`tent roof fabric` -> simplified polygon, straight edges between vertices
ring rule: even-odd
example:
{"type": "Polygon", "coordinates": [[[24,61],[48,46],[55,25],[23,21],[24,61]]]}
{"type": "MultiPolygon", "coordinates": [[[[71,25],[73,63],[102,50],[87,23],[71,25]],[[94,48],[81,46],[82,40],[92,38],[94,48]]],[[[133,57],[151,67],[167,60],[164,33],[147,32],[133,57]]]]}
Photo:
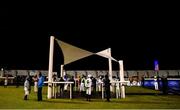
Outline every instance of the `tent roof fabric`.
{"type": "Polygon", "coordinates": [[[104,49],[106,50],[103,50],[99,52],[98,52],[95,54],[109,59],[109,57],[112,61],[113,60],[117,62],[117,60],[112,57],[110,52],[109,49],[104,49]]]}
{"type": "Polygon", "coordinates": [[[93,55],[93,53],[77,47],[70,44],[69,44],[57,39],[55,39],[62,50],[64,57],[64,65],[65,65],[78,60],[89,56],[92,55],[93,55]]]}

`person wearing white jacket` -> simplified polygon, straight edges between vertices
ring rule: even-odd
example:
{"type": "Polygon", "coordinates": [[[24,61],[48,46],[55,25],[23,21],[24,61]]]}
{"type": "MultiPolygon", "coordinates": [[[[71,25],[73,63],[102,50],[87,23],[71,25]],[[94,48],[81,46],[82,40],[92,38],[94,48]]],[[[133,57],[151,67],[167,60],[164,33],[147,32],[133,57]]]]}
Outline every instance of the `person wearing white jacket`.
{"type": "Polygon", "coordinates": [[[91,90],[92,82],[91,75],[88,75],[88,77],[85,81],[86,93],[87,101],[90,101],[91,97],[91,90]]]}
{"type": "Polygon", "coordinates": [[[120,85],[119,81],[120,81],[119,77],[114,81],[116,81],[115,86],[116,84],[116,98],[120,98],[120,85]]]}
{"type": "Polygon", "coordinates": [[[29,77],[26,77],[26,79],[24,83],[24,92],[25,90],[24,100],[27,100],[28,99],[29,91],[29,85],[30,87],[29,81],[29,77]]]}
{"type": "Polygon", "coordinates": [[[159,90],[158,85],[157,76],[154,76],[154,82],[155,90],[159,90]]]}

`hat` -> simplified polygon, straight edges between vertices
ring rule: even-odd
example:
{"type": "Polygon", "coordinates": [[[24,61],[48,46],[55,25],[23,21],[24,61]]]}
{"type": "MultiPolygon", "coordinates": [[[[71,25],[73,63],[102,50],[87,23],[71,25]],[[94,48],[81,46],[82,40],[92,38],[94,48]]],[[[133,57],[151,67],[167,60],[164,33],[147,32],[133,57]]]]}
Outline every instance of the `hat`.
{"type": "Polygon", "coordinates": [[[88,77],[89,78],[92,76],[89,74],[88,77]]]}

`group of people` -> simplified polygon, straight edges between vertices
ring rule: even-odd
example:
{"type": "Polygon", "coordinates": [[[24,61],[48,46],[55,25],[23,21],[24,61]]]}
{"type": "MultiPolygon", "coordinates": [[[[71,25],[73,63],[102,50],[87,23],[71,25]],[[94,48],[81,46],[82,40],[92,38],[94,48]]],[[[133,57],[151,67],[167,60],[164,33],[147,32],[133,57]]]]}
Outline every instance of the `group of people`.
{"type": "MultiPolygon", "coordinates": [[[[163,94],[167,94],[168,92],[168,82],[167,77],[163,76],[161,78],[162,86],[162,90],[163,94]]],[[[154,86],[155,90],[159,90],[159,87],[160,83],[159,85],[160,80],[159,82],[159,77],[155,76],[154,77],[154,86]]]]}
{"type": "MultiPolygon", "coordinates": [[[[62,82],[69,82],[67,81],[73,82],[73,83],[71,87],[72,92],[75,85],[75,83],[74,76],[71,76],[71,78],[67,78],[69,77],[66,75],[64,77],[60,77],[58,81],[57,79],[59,78],[56,78],[56,75],[53,79],[53,81],[62,82]]],[[[69,84],[67,83],[59,83],[61,84],[57,84],[61,87],[59,89],[60,93],[60,97],[63,97],[64,93],[64,91],[67,91],[69,84]]]]}
{"type": "MultiPolygon", "coordinates": [[[[94,78],[89,74],[86,78],[86,76],[82,76],[82,78],[80,80],[80,92],[82,96],[86,96],[87,101],[89,101],[91,100],[92,90],[95,94],[96,92],[96,83],[99,82],[98,89],[100,92],[100,89],[104,88],[105,94],[105,98],[106,96],[107,101],[110,101],[110,86],[111,84],[108,75],[105,75],[105,78],[100,78],[97,80],[94,78]],[[102,82],[103,83],[103,87],[99,87],[102,86],[102,82]]],[[[40,74],[34,76],[33,78],[34,84],[34,92],[38,93],[37,94],[38,101],[42,101],[42,88],[44,84],[44,76],[43,78],[42,73],[38,73],[40,74]]],[[[24,84],[24,92],[25,90],[24,100],[27,100],[30,93],[31,87],[30,82],[30,78],[31,77],[27,76],[25,81],[24,84]]],[[[70,81],[74,82],[71,87],[72,87],[72,91],[73,89],[75,84],[75,81],[73,75],[69,80],[66,75],[63,79],[62,76],[59,81],[62,82],[66,81],[70,81]]],[[[167,82],[165,78],[161,78],[163,83],[163,93],[167,94],[167,88],[166,90],[167,85],[166,82],[167,82]]],[[[61,97],[63,95],[63,91],[66,90],[65,87],[66,85],[62,83],[61,85],[60,83],[60,93],[61,97]]],[[[116,88],[116,96],[120,97],[120,86],[118,84],[120,83],[117,83],[116,88]]],[[[157,77],[154,78],[155,84],[155,90],[158,90],[158,84],[157,77]]],[[[119,81],[118,78],[117,81],[119,81]]]]}
{"type": "MultiPolygon", "coordinates": [[[[86,96],[87,101],[90,101],[91,99],[92,92],[95,93],[96,93],[96,84],[98,84],[98,91],[102,91],[101,90],[103,87],[105,92],[105,96],[108,102],[109,100],[110,102],[110,85],[111,85],[110,81],[107,74],[104,78],[100,77],[100,78],[96,80],[97,79],[93,77],[89,74],[87,77],[83,75],[82,78],[79,79],[80,83],[79,82],[80,87],[79,87],[81,95],[84,96],[86,96]],[[103,86],[102,88],[102,84],[103,82],[103,86]]],[[[35,82],[34,83],[34,92],[37,93],[37,99],[38,101],[42,101],[42,88],[44,84],[44,75],[43,77],[41,72],[38,74],[37,74],[32,78],[28,75],[25,80],[24,85],[24,100],[27,100],[29,95],[31,91],[31,81],[35,82]]],[[[167,94],[167,89],[168,85],[167,82],[167,78],[163,77],[161,78],[162,84],[162,90],[164,94],[167,94]]],[[[75,84],[75,81],[73,76],[69,79],[65,74],[64,79],[62,76],[59,81],[70,81],[74,82],[74,84],[72,84],[72,91],[73,89],[75,84]]],[[[158,83],[158,77],[155,76],[154,79],[154,88],[155,90],[159,90],[158,83]]],[[[66,90],[66,86],[68,86],[64,84],[60,84],[60,93],[62,97],[63,95],[63,91],[66,90]]],[[[120,97],[120,86],[118,84],[120,83],[117,83],[116,88],[116,96],[120,97]]],[[[4,88],[5,87],[7,87],[8,80],[8,76],[5,80],[4,88]]],[[[142,86],[144,86],[144,80],[142,80],[142,86]]],[[[17,88],[19,86],[18,82],[17,84],[17,88]]],[[[118,79],[117,81],[119,81],[118,79]]]]}
{"type": "MultiPolygon", "coordinates": [[[[42,88],[44,84],[44,76],[43,78],[41,71],[39,74],[34,76],[33,78],[34,84],[34,92],[37,93],[37,97],[38,101],[42,101],[42,88]]],[[[31,79],[29,75],[28,75],[25,80],[24,85],[24,90],[25,94],[24,95],[24,100],[27,100],[29,95],[31,91],[31,79]]]]}
{"type": "MultiPolygon", "coordinates": [[[[80,82],[80,91],[82,95],[83,97],[84,95],[84,90],[86,93],[86,100],[89,101],[91,100],[92,90],[95,94],[96,90],[96,79],[94,78],[90,75],[88,75],[87,78],[84,76],[83,75],[81,79],[80,80],[81,84],[80,82]]],[[[105,79],[100,81],[98,86],[99,86],[103,85],[101,84],[104,83],[105,93],[105,94],[107,101],[110,101],[110,84],[111,86],[110,81],[107,74],[106,76],[105,74],[105,79]]]]}
{"type": "MultiPolygon", "coordinates": [[[[37,99],[38,101],[42,101],[42,90],[44,83],[44,75],[43,77],[41,72],[37,75],[36,75],[32,78],[28,75],[25,80],[24,85],[24,100],[28,100],[29,94],[30,96],[31,88],[31,79],[34,82],[34,92],[37,93],[37,99]]],[[[89,101],[91,101],[92,92],[96,92],[96,85],[97,80],[94,78],[89,74],[87,77],[83,76],[80,80],[81,80],[80,91],[83,95],[84,97],[83,91],[85,91],[86,100],[89,101]],[[94,84],[95,86],[93,86],[94,84]]],[[[110,101],[110,85],[111,85],[108,75],[104,75],[106,76],[100,81],[102,81],[104,90],[105,96],[108,102],[110,101]]],[[[62,82],[60,81],[64,82],[65,80],[72,81],[75,83],[74,77],[72,75],[72,77],[68,79],[67,80],[65,76],[64,78],[61,77],[59,81],[62,82]]],[[[61,85],[60,83],[60,94],[63,95],[62,93],[63,93],[65,85],[63,82],[61,85]]],[[[74,87],[74,83],[72,86],[72,91],[74,87]]],[[[54,80],[56,80],[55,78],[54,80]]]]}

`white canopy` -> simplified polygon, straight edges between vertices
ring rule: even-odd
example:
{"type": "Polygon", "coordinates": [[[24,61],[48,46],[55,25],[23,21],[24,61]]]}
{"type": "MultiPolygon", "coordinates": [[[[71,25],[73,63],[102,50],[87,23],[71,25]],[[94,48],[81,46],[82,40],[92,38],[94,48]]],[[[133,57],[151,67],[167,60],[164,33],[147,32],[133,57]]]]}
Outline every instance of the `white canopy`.
{"type": "Polygon", "coordinates": [[[93,55],[93,53],[83,49],[77,47],[70,44],[69,44],[57,39],[55,39],[58,43],[62,50],[64,57],[64,65],[65,65],[78,60],[89,56],[92,55],[93,55]]]}
{"type": "Polygon", "coordinates": [[[110,59],[115,61],[118,62],[117,60],[112,57],[110,52],[109,49],[104,49],[106,50],[103,50],[99,52],[95,53],[96,54],[98,55],[109,59],[110,57],[110,59]]]}

